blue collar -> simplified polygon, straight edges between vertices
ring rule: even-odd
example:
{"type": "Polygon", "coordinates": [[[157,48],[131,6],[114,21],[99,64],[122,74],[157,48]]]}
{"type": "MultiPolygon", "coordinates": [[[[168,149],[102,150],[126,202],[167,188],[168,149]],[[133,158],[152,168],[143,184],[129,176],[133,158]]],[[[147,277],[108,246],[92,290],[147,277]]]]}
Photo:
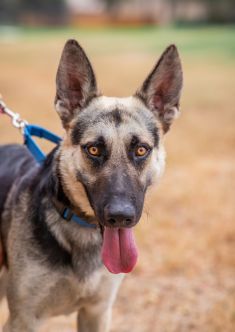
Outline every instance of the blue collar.
{"type": "MultiPolygon", "coordinates": [[[[60,137],[49,131],[39,126],[34,125],[30,125],[26,124],[24,128],[24,143],[35,159],[39,164],[42,164],[46,158],[45,154],[43,152],[36,143],[32,137],[33,136],[40,137],[38,138],[43,138],[56,144],[58,144],[62,141],[61,137],[60,137]]],[[[78,216],[72,212],[72,210],[68,208],[63,206],[63,211],[60,212],[57,208],[57,210],[62,218],[68,221],[72,220],[78,224],[83,227],[90,228],[94,228],[98,227],[94,224],[91,224],[82,219],[78,216]]]]}
{"type": "Polygon", "coordinates": [[[95,228],[98,227],[94,224],[92,224],[88,223],[80,218],[80,217],[73,213],[71,209],[67,208],[65,208],[61,216],[66,220],[69,221],[71,220],[75,222],[81,226],[84,227],[91,228],[95,228]]]}

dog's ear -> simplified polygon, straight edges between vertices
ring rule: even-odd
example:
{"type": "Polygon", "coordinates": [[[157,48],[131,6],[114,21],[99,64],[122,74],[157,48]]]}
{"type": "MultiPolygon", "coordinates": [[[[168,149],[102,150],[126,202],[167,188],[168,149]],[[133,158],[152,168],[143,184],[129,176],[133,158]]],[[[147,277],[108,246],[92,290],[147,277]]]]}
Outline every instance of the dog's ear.
{"type": "Polygon", "coordinates": [[[163,127],[164,132],[167,132],[170,126],[173,121],[177,116],[179,112],[179,103],[183,80],[182,70],[181,63],[177,49],[174,45],[170,45],[165,51],[160,58],[158,62],[152,71],[144,82],[141,88],[137,91],[137,95],[142,99],[150,110],[152,110],[161,122],[163,127]]]}
{"type": "Polygon", "coordinates": [[[85,53],[76,40],[68,40],[65,45],[62,54],[56,76],[56,90],[55,107],[61,118],[64,127],[66,128],[76,112],[83,108],[91,99],[97,95],[97,88],[95,75],[91,65],[85,53]]]}

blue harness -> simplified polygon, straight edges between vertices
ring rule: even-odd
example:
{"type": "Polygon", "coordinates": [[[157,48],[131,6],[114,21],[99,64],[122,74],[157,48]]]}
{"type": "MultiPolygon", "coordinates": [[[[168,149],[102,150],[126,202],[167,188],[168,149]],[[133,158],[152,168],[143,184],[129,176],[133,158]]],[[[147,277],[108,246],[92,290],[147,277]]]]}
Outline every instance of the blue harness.
{"type": "MultiPolygon", "coordinates": [[[[23,128],[24,142],[24,143],[35,159],[39,164],[42,164],[46,158],[45,154],[43,152],[36,143],[32,137],[33,136],[34,136],[45,139],[58,145],[61,142],[62,138],[49,131],[39,126],[26,124],[23,128]]],[[[75,214],[73,213],[71,209],[65,207],[62,212],[61,215],[62,218],[68,221],[71,220],[83,227],[92,228],[96,228],[96,224],[90,224],[83,220],[75,214]]]]}

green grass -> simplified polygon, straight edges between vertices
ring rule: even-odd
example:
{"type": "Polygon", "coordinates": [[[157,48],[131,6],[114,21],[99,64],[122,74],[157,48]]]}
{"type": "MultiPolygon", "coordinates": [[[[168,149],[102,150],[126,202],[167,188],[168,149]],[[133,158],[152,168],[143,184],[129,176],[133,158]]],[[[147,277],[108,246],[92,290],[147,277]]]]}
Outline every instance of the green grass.
{"type": "Polygon", "coordinates": [[[91,50],[102,54],[131,52],[155,53],[161,49],[172,43],[176,43],[180,50],[185,56],[196,57],[205,57],[235,59],[235,26],[206,26],[192,27],[155,27],[133,28],[92,28],[88,29],[80,28],[23,28],[25,27],[10,29],[0,27],[0,39],[8,40],[12,39],[26,39],[32,41],[39,39],[51,39],[55,40],[71,38],[75,38],[88,45],[91,50]]]}

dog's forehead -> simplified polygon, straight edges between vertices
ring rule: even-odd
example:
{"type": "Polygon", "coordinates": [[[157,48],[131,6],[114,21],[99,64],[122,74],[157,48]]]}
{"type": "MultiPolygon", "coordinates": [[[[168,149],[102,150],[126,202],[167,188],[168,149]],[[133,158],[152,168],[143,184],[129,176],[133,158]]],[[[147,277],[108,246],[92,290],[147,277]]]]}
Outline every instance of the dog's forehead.
{"type": "Polygon", "coordinates": [[[94,115],[94,118],[98,118],[100,114],[101,115],[107,114],[114,111],[115,110],[120,110],[123,115],[126,112],[130,114],[134,114],[146,109],[145,105],[143,103],[140,99],[133,96],[127,97],[115,97],[99,96],[101,97],[94,98],[83,112],[84,113],[86,113],[87,117],[90,112],[90,116],[94,115]]]}
{"type": "Polygon", "coordinates": [[[100,97],[94,98],[86,108],[79,112],[73,123],[72,138],[73,143],[77,144],[87,139],[92,140],[92,136],[98,136],[113,137],[118,133],[119,137],[122,136],[122,138],[131,134],[136,134],[140,136],[144,136],[151,141],[152,139],[156,140],[156,136],[159,136],[158,129],[158,124],[151,111],[147,109],[143,102],[138,98],[133,96],[131,97],[121,98],[101,96],[100,97]]]}
{"type": "Polygon", "coordinates": [[[94,99],[94,104],[98,107],[100,108],[101,107],[108,111],[118,107],[122,109],[131,110],[135,109],[137,110],[143,107],[143,104],[140,99],[133,96],[127,97],[115,97],[101,96],[99,97],[94,99]]]}

